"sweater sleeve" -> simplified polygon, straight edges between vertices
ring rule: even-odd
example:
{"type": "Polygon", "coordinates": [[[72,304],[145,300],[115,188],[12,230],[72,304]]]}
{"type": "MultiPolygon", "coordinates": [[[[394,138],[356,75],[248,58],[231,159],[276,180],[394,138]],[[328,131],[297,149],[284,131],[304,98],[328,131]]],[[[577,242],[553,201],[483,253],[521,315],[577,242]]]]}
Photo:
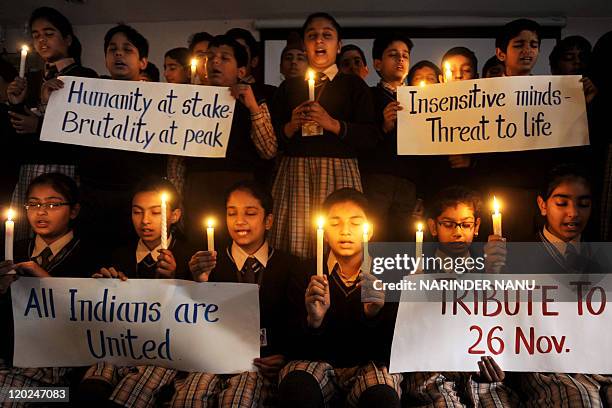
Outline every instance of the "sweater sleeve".
{"type": "Polygon", "coordinates": [[[349,76],[347,83],[351,97],[349,98],[350,104],[350,110],[348,116],[344,121],[337,118],[341,123],[341,130],[339,136],[343,142],[347,144],[357,151],[364,151],[374,148],[378,140],[382,138],[381,131],[377,125],[376,120],[376,115],[371,91],[364,81],[356,77],[354,78],[349,76]]]}

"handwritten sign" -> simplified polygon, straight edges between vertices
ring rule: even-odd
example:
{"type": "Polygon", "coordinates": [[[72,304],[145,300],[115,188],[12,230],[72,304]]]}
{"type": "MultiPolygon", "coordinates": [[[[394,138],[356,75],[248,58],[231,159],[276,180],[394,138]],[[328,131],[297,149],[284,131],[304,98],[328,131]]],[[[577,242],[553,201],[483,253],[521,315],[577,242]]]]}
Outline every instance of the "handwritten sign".
{"type": "Polygon", "coordinates": [[[199,283],[177,280],[130,280],[125,282],[107,279],[42,278],[21,278],[11,286],[15,330],[14,365],[18,367],[68,367],[89,365],[101,360],[120,365],[156,365],[188,371],[199,371],[221,374],[254,371],[252,360],[259,357],[260,343],[258,285],[227,283],[199,283]]]}
{"type": "Polygon", "coordinates": [[[583,87],[579,76],[525,76],[449,82],[445,84],[435,84],[422,87],[398,87],[398,100],[403,108],[398,114],[398,155],[432,155],[519,151],[589,145],[588,128],[583,87]]]}
{"type": "Polygon", "coordinates": [[[152,153],[199,157],[225,157],[233,116],[235,101],[228,88],[207,86],[94,79],[67,76],[59,78],[64,81],[64,88],[52,93],[45,115],[40,140],[85,146],[152,153]]]}
{"type": "MultiPolygon", "coordinates": [[[[467,290],[448,288],[437,293],[438,301],[402,301],[399,306],[392,346],[390,372],[437,371],[477,371],[477,361],[484,355],[493,356],[503,370],[510,371],[591,373],[612,373],[612,316],[606,294],[612,286],[612,275],[565,275],[561,278],[551,277],[549,283],[543,283],[541,275],[520,275],[521,281],[534,279],[539,284],[517,296],[517,290],[467,290]],[[469,294],[474,297],[469,300],[465,297],[469,294]]],[[[403,278],[414,283],[416,287],[440,286],[448,274],[414,275],[403,278]]],[[[494,275],[497,281],[516,279],[517,275],[494,275]]],[[[472,274],[476,281],[490,279],[491,275],[472,274]]]]}

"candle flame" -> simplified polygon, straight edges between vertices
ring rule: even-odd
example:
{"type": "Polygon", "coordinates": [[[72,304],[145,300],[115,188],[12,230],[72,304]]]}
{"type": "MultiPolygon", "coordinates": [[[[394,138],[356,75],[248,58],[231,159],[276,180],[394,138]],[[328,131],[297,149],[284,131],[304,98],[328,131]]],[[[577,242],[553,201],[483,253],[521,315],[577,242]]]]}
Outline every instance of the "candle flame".
{"type": "Polygon", "coordinates": [[[207,223],[207,227],[209,228],[213,228],[214,224],[214,219],[212,218],[208,218],[206,222],[207,223]]]}
{"type": "Polygon", "coordinates": [[[369,233],[370,228],[370,224],[366,222],[366,223],[363,224],[363,233],[364,235],[368,235],[369,233]]]}
{"type": "Polygon", "coordinates": [[[317,220],[318,229],[323,229],[324,227],[325,222],[325,218],[323,216],[319,216],[317,220]]]}
{"type": "Polygon", "coordinates": [[[500,206],[500,205],[495,196],[494,195],[493,206],[494,210],[494,214],[499,214],[500,206]]]}
{"type": "Polygon", "coordinates": [[[191,61],[191,66],[194,70],[197,67],[198,63],[198,62],[197,58],[192,58],[191,61]]]}
{"type": "Polygon", "coordinates": [[[15,216],[15,211],[11,208],[9,208],[7,212],[7,219],[8,221],[12,221],[15,216]]]}
{"type": "Polygon", "coordinates": [[[308,76],[308,80],[313,81],[315,80],[315,72],[311,69],[309,69],[307,73],[308,76]]]}
{"type": "Polygon", "coordinates": [[[161,195],[161,198],[162,202],[167,202],[168,200],[168,194],[165,192],[164,191],[161,195]]]}
{"type": "Polygon", "coordinates": [[[29,52],[29,48],[28,46],[24,44],[23,46],[22,44],[21,51],[23,52],[27,52],[25,53],[29,52]]]}
{"type": "Polygon", "coordinates": [[[418,232],[422,232],[423,230],[423,224],[419,222],[417,225],[417,228],[418,232]]]}
{"type": "Polygon", "coordinates": [[[451,64],[449,62],[445,62],[444,67],[445,65],[445,70],[448,71],[452,70],[451,69],[451,64]]]}
{"type": "Polygon", "coordinates": [[[421,80],[423,81],[420,81],[419,86],[423,88],[423,86],[424,88],[426,84],[425,81],[421,80]]]}

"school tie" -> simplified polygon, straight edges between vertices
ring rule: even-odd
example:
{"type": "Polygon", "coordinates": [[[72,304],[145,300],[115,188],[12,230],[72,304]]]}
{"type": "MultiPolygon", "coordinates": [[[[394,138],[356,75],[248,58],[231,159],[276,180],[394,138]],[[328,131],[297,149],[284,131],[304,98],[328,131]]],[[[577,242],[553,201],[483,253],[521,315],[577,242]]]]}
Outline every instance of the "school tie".
{"type": "Polygon", "coordinates": [[[49,248],[51,247],[47,247],[39,254],[40,255],[36,258],[40,260],[38,263],[40,267],[46,270],[50,263],[50,258],[51,258],[53,254],[51,249],[49,248]]]}
{"type": "Polygon", "coordinates": [[[254,257],[248,257],[241,271],[243,278],[243,283],[256,283],[257,281],[258,274],[264,266],[254,257]]]}
{"type": "Polygon", "coordinates": [[[58,73],[58,70],[55,64],[49,64],[45,65],[45,71],[44,78],[45,80],[49,80],[57,77],[58,73]]]}
{"type": "Polygon", "coordinates": [[[564,255],[567,265],[572,269],[578,271],[586,266],[586,258],[580,255],[574,245],[567,243],[566,248],[564,255]]]}
{"type": "Polygon", "coordinates": [[[329,78],[326,74],[321,72],[317,74],[317,82],[322,84],[323,83],[329,80],[329,78]]]}

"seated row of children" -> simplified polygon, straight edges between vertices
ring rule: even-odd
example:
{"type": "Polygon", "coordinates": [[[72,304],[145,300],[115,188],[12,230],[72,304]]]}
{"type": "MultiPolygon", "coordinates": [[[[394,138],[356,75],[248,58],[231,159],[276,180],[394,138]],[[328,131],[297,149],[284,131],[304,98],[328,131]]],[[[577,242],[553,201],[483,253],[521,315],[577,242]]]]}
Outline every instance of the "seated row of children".
{"type": "MultiPolygon", "coordinates": [[[[534,201],[542,177],[552,165],[552,159],[570,156],[574,162],[590,151],[588,147],[529,152],[422,157],[397,155],[397,111],[402,108],[396,100],[396,91],[409,77],[411,41],[400,33],[385,33],[374,40],[373,64],[382,81],[371,89],[356,75],[343,73],[335,63],[342,52],[341,26],[327,12],[309,15],[302,26],[302,39],[309,66],[317,72],[314,102],[308,101],[307,81],[298,76],[287,78],[276,91],[255,81],[251,71],[259,56],[254,38],[237,29],[224,35],[194,37],[189,51],[194,55],[205,56],[208,61],[198,72],[207,85],[230,87],[237,101],[226,158],[183,158],[40,142],[37,128],[41,122],[37,116],[36,126],[25,125],[31,115],[17,112],[17,107],[29,108],[29,99],[40,99],[39,109],[43,110],[50,93],[63,85],[56,75],[96,75],[80,65],[75,50],[77,41],[69,21],[54,9],[42,8],[32,14],[30,26],[36,50],[47,63],[45,82],[38,89],[30,78],[16,79],[9,85],[10,114],[12,125],[17,132],[19,175],[12,202],[19,207],[25,202],[25,191],[30,180],[41,172],[58,171],[79,178],[84,197],[83,214],[84,235],[105,237],[100,245],[123,239],[127,224],[114,214],[128,214],[118,203],[127,200],[138,181],[151,174],[169,177],[184,198],[186,235],[193,240],[201,235],[201,219],[209,216],[224,217],[224,204],[219,193],[239,180],[254,179],[271,188],[276,219],[268,238],[274,246],[304,259],[314,256],[315,244],[311,221],[326,197],[338,188],[349,187],[364,191],[371,204],[373,217],[379,229],[378,241],[406,240],[414,235],[415,216],[421,216],[418,198],[432,199],[435,192],[450,184],[463,184],[487,194],[496,192],[512,210],[506,221],[507,236],[516,241],[531,239],[535,209],[525,204],[534,201]],[[303,136],[302,127],[315,121],[323,131],[321,135],[303,136]]],[[[137,81],[148,60],[149,44],[143,36],[130,26],[121,25],[112,28],[105,34],[104,47],[106,66],[112,79],[137,81]]],[[[504,62],[505,76],[529,75],[538,57],[542,28],[533,21],[520,19],[501,28],[496,44],[498,57],[504,62]]],[[[473,78],[477,68],[472,54],[454,48],[444,57],[453,61],[454,78],[458,80],[473,78]]],[[[599,202],[606,158],[601,153],[595,161],[595,200],[599,202]]],[[[604,152],[596,142],[600,134],[591,134],[594,152],[604,152]]],[[[585,90],[588,95],[590,80],[584,78],[585,90]]],[[[600,216],[604,222],[609,216],[603,211],[600,216]]]]}
{"type": "MultiPolygon", "coordinates": [[[[352,188],[341,188],[327,197],[322,208],[326,217],[325,238],[328,248],[323,267],[323,276],[317,276],[315,261],[302,262],[273,246],[267,238],[274,222],[272,196],[254,181],[240,181],[225,194],[226,224],[231,241],[218,251],[203,251],[200,243],[191,249],[176,227],[181,217],[180,196],[167,180],[144,180],[123,205],[131,209],[133,228],[140,238],[110,254],[98,251],[95,243],[82,240],[75,225],[82,202],[75,181],[63,174],[54,173],[37,176],[28,187],[26,210],[29,222],[36,235],[33,240],[15,245],[15,260],[6,260],[0,264],[2,296],[2,327],[11,334],[10,284],[21,275],[40,277],[86,277],[120,279],[187,279],[199,282],[239,282],[259,285],[262,339],[261,356],[253,362],[259,371],[230,375],[180,371],[154,366],[119,367],[103,362],[89,368],[12,368],[12,335],[3,336],[0,399],[10,386],[73,386],[72,395],[79,404],[137,407],[155,406],[292,407],[317,407],[343,405],[358,407],[442,407],[485,406],[489,407],[544,406],[599,407],[612,402],[611,377],[597,374],[529,373],[505,373],[491,357],[483,357],[475,373],[389,373],[387,368],[398,304],[385,302],[385,292],[374,290],[372,274],[363,271],[363,224],[369,220],[368,202],[363,194],[352,188]],[[161,217],[160,194],[164,191],[173,192],[166,214],[170,225],[168,250],[161,249],[161,217]]],[[[588,243],[581,242],[581,235],[589,221],[592,205],[591,184],[579,167],[565,165],[553,169],[536,202],[545,222],[537,237],[547,264],[545,271],[588,272],[585,262],[572,263],[572,256],[592,257],[588,243]]],[[[441,190],[428,209],[428,227],[438,243],[437,256],[457,258],[469,256],[473,239],[480,231],[481,201],[477,193],[462,186],[441,190]]],[[[491,235],[484,251],[489,254],[488,273],[512,264],[503,237],[491,235]]],[[[514,264],[510,273],[524,273],[529,266],[514,264]]]]}

